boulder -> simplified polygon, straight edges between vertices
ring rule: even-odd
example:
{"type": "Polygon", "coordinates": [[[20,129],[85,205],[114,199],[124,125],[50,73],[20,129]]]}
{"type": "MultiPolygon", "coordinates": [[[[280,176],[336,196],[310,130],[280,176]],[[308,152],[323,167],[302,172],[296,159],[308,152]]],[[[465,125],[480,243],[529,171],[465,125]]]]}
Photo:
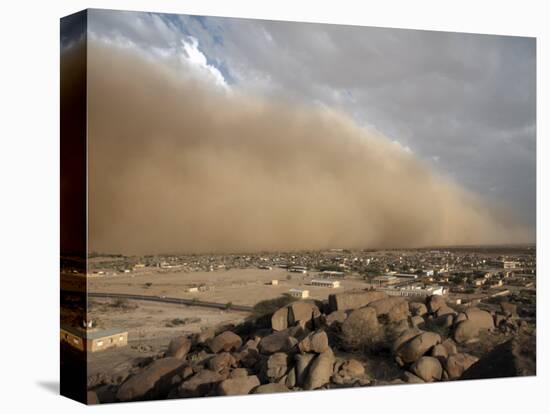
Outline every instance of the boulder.
{"type": "Polygon", "coordinates": [[[352,291],[348,292],[345,292],[329,295],[329,307],[331,311],[342,311],[361,308],[370,304],[370,303],[387,297],[385,293],[377,291],[352,291]]]}
{"type": "Polygon", "coordinates": [[[174,357],[180,359],[184,359],[191,348],[192,343],[190,339],[186,336],[181,336],[171,340],[168,347],[166,354],[167,357],[174,357]]]}
{"type": "Polygon", "coordinates": [[[431,356],[439,359],[442,364],[449,356],[447,348],[443,345],[442,344],[438,344],[433,347],[431,351],[431,356]]]}
{"type": "Polygon", "coordinates": [[[189,379],[185,381],[177,388],[177,397],[196,397],[209,395],[221,381],[225,380],[224,376],[219,373],[204,368],[189,379]]]}
{"type": "Polygon", "coordinates": [[[460,377],[463,373],[467,369],[476,362],[479,361],[477,357],[468,354],[462,353],[457,353],[457,354],[449,356],[445,363],[445,369],[450,380],[451,379],[456,379],[460,377]]]}
{"type": "Polygon", "coordinates": [[[240,377],[227,379],[219,383],[218,388],[218,394],[223,396],[232,395],[240,395],[249,394],[251,390],[259,386],[260,382],[257,376],[253,375],[253,376],[240,377]]]}
{"type": "Polygon", "coordinates": [[[503,302],[500,302],[500,308],[503,315],[511,317],[517,317],[517,305],[513,304],[509,302],[503,302]]]}
{"type": "Polygon", "coordinates": [[[426,302],[427,308],[430,313],[434,313],[438,311],[438,309],[439,309],[447,305],[443,296],[439,295],[432,295],[427,298],[426,302]]]}
{"type": "Polygon", "coordinates": [[[305,353],[312,352],[319,353],[326,352],[329,348],[329,343],[327,334],[323,331],[318,331],[310,334],[298,343],[298,348],[300,352],[305,353]]]}
{"type": "Polygon", "coordinates": [[[232,366],[236,363],[235,359],[230,353],[226,352],[221,353],[217,354],[208,360],[208,366],[212,371],[219,372],[232,366]]]}
{"type": "Polygon", "coordinates": [[[293,336],[290,336],[288,330],[282,331],[277,331],[272,334],[265,337],[260,340],[258,347],[260,352],[264,354],[270,354],[278,352],[287,352],[291,350],[298,342],[293,336]]]}
{"type": "Polygon", "coordinates": [[[304,383],[304,389],[309,390],[317,389],[330,382],[330,379],[333,373],[333,368],[335,360],[334,355],[331,350],[318,355],[311,363],[308,374],[304,383]]]}
{"type": "Polygon", "coordinates": [[[478,325],[473,321],[468,320],[464,320],[456,325],[453,333],[453,337],[456,342],[460,344],[466,343],[471,341],[477,338],[480,330],[478,325]]]}
{"type": "Polygon", "coordinates": [[[155,396],[164,391],[165,386],[169,385],[171,378],[186,363],[182,360],[174,357],[167,357],[155,361],[148,366],[132,376],[122,384],[118,391],[116,396],[119,401],[131,401],[155,396]]]}
{"type": "Polygon", "coordinates": [[[297,323],[302,322],[308,323],[316,320],[320,317],[321,313],[318,307],[314,303],[306,301],[296,301],[288,305],[288,319],[289,327],[297,323]]]}
{"type": "Polygon", "coordinates": [[[402,376],[402,380],[406,383],[411,384],[421,384],[425,383],[425,381],[419,377],[408,371],[405,371],[402,376]]]}
{"type": "Polygon", "coordinates": [[[411,328],[401,333],[394,341],[392,345],[392,349],[393,353],[396,353],[402,345],[419,335],[423,333],[423,331],[417,328],[411,328]]]}
{"type": "Polygon", "coordinates": [[[433,332],[424,332],[410,340],[400,347],[396,355],[405,363],[411,363],[416,361],[430,350],[434,346],[442,342],[440,335],[433,332]]]}
{"type": "Polygon", "coordinates": [[[341,328],[344,341],[348,346],[355,347],[362,345],[367,341],[370,341],[374,338],[376,338],[380,331],[380,327],[375,309],[370,307],[366,307],[360,309],[354,310],[343,323],[341,328]]]}
{"type": "Polygon", "coordinates": [[[494,328],[494,321],[492,316],[489,312],[476,308],[469,308],[465,313],[468,320],[473,322],[481,329],[489,330],[494,328]]]}
{"type": "Polygon", "coordinates": [[[232,370],[229,375],[229,378],[238,378],[247,377],[248,375],[248,370],[245,368],[237,368],[233,370],[232,370]]]}
{"type": "Polygon", "coordinates": [[[453,355],[457,353],[458,352],[456,346],[455,342],[450,338],[448,338],[442,342],[441,345],[445,347],[448,355],[453,355]]]}
{"type": "Polygon", "coordinates": [[[377,300],[372,302],[367,306],[376,309],[377,316],[388,315],[392,312],[399,316],[404,315],[397,320],[402,320],[408,316],[409,308],[408,302],[405,298],[401,297],[389,297],[383,299],[377,300]]]}
{"type": "Polygon", "coordinates": [[[271,318],[271,323],[272,329],[276,331],[280,331],[288,328],[288,307],[286,306],[281,308],[274,312],[271,318]]]}
{"type": "Polygon", "coordinates": [[[275,353],[268,358],[266,363],[265,376],[270,382],[274,382],[279,380],[287,373],[288,367],[288,355],[285,353],[275,353]]]}
{"type": "Polygon", "coordinates": [[[308,374],[310,365],[315,357],[315,354],[296,354],[295,357],[296,365],[295,363],[296,381],[296,385],[302,387],[303,386],[308,374]]]}
{"type": "Polygon", "coordinates": [[[240,337],[234,333],[230,331],[225,331],[208,341],[209,347],[213,353],[217,353],[223,351],[229,352],[229,351],[238,349],[242,345],[242,341],[240,337]]]}
{"type": "Polygon", "coordinates": [[[418,315],[416,316],[412,316],[411,319],[411,323],[413,327],[422,327],[425,323],[425,321],[423,317],[418,315]]]}
{"type": "Polygon", "coordinates": [[[330,327],[334,325],[335,324],[342,324],[346,319],[348,315],[347,315],[346,311],[334,311],[327,315],[325,319],[325,324],[330,327]]]}
{"type": "Polygon", "coordinates": [[[423,316],[427,314],[428,312],[426,305],[422,303],[418,302],[409,302],[409,309],[410,313],[414,316],[423,316]]]}
{"type": "Polygon", "coordinates": [[[351,359],[344,362],[338,370],[338,374],[343,377],[347,377],[355,379],[361,377],[365,375],[365,369],[362,363],[355,359],[351,359]]]}
{"type": "Polygon", "coordinates": [[[445,304],[443,306],[439,307],[435,313],[436,317],[440,318],[444,316],[451,315],[453,316],[457,314],[457,312],[453,309],[445,304]]]}
{"type": "Polygon", "coordinates": [[[443,370],[440,361],[436,358],[428,356],[423,356],[411,366],[411,371],[425,382],[439,381],[442,377],[443,370]]]}
{"type": "Polygon", "coordinates": [[[276,383],[268,383],[270,384],[259,385],[261,386],[255,388],[252,393],[255,394],[262,394],[273,393],[288,392],[289,388],[284,384],[276,383]]]}

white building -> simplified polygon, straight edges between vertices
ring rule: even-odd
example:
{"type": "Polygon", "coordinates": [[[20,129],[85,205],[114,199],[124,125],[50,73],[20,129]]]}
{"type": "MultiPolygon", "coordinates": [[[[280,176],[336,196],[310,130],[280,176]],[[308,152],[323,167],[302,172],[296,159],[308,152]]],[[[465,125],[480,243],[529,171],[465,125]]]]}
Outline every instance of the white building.
{"type": "Polygon", "coordinates": [[[385,292],[389,296],[417,297],[424,297],[434,295],[443,295],[446,293],[444,288],[440,286],[430,286],[426,287],[416,286],[408,286],[404,287],[384,287],[376,288],[377,291],[385,292]]]}
{"type": "Polygon", "coordinates": [[[309,296],[309,290],[296,289],[294,288],[289,291],[290,296],[301,299],[310,297],[309,296]]]}
{"type": "Polygon", "coordinates": [[[345,273],[340,271],[327,271],[329,270],[321,272],[322,275],[328,277],[344,277],[345,273]]]}
{"type": "Polygon", "coordinates": [[[334,280],[318,279],[314,279],[312,280],[311,280],[310,284],[314,286],[324,287],[333,288],[339,288],[340,286],[340,281],[334,280]]]}

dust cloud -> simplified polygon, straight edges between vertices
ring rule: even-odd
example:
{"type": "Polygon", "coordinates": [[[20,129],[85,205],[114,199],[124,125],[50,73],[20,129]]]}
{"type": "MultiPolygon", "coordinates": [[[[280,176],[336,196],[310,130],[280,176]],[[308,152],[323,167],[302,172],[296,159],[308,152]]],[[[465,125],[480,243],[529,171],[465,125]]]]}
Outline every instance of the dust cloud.
{"type": "Polygon", "coordinates": [[[280,100],[267,100],[213,87],[189,73],[151,60],[132,51],[91,41],[88,45],[88,177],[89,251],[130,254],[283,251],[334,248],[373,248],[530,242],[531,233],[519,225],[499,206],[491,205],[435,173],[426,165],[385,138],[358,127],[351,119],[330,109],[302,106],[280,100]]]}

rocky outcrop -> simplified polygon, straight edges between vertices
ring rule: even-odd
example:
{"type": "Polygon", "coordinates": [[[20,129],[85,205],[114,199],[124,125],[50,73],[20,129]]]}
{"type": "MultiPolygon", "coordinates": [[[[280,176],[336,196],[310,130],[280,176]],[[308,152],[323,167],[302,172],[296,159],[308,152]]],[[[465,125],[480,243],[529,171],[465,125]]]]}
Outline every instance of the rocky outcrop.
{"type": "Polygon", "coordinates": [[[252,390],[260,385],[259,380],[257,376],[253,375],[253,376],[240,377],[227,379],[219,383],[218,388],[218,394],[227,396],[228,395],[238,395],[249,394],[252,390]]]}
{"type": "Polygon", "coordinates": [[[476,362],[479,361],[477,357],[468,354],[462,353],[458,353],[448,357],[445,363],[445,370],[447,373],[449,379],[456,379],[460,377],[463,373],[466,370],[476,362]]]}
{"type": "Polygon", "coordinates": [[[242,341],[240,337],[234,333],[230,331],[225,331],[208,341],[209,348],[213,353],[217,353],[221,351],[226,351],[226,352],[238,349],[242,345],[242,341]]]}
{"type": "Polygon", "coordinates": [[[174,357],[180,359],[184,359],[191,348],[192,343],[190,339],[186,336],[181,336],[171,340],[169,344],[168,349],[165,355],[169,357],[174,357]]]}
{"type": "Polygon", "coordinates": [[[331,311],[343,311],[353,309],[357,309],[366,306],[375,301],[386,298],[388,296],[382,292],[374,291],[353,291],[349,292],[345,292],[329,295],[329,307],[331,311]]]}
{"type": "Polygon", "coordinates": [[[330,382],[333,371],[333,367],[335,360],[334,355],[332,351],[327,351],[316,356],[309,368],[307,376],[304,382],[304,389],[309,390],[317,389],[330,382]]]}
{"type": "Polygon", "coordinates": [[[411,372],[426,382],[438,381],[441,380],[443,371],[440,361],[436,358],[428,356],[423,356],[414,363],[411,367],[411,372]]]}
{"type": "Polygon", "coordinates": [[[397,356],[402,363],[412,363],[416,361],[425,354],[433,347],[441,342],[441,338],[439,334],[432,332],[423,332],[402,345],[397,351],[397,356]]]}

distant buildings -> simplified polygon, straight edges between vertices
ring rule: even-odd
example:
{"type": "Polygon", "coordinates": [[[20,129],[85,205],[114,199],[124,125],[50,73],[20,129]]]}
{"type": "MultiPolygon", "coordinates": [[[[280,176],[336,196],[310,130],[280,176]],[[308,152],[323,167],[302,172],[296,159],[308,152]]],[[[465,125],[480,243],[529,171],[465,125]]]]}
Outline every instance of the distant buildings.
{"type": "Polygon", "coordinates": [[[94,329],[86,329],[64,325],[61,328],[60,336],[61,341],[66,343],[75,348],[82,351],[93,352],[100,351],[114,347],[122,347],[127,345],[128,341],[128,332],[120,329],[115,329],[113,328],[104,330],[94,329]]]}
{"type": "Polygon", "coordinates": [[[389,285],[394,284],[399,282],[399,280],[396,276],[387,274],[388,275],[383,275],[375,277],[372,279],[372,283],[379,286],[389,285]]]}
{"type": "Polygon", "coordinates": [[[425,287],[417,286],[408,286],[404,287],[380,287],[375,289],[385,293],[389,296],[417,297],[424,297],[434,295],[444,295],[446,292],[444,288],[440,286],[429,286],[425,287]]]}
{"type": "Polygon", "coordinates": [[[312,280],[311,280],[310,284],[314,286],[324,287],[333,288],[339,288],[340,286],[340,281],[335,280],[319,279],[314,279],[312,280]]]}
{"type": "Polygon", "coordinates": [[[308,298],[309,296],[309,290],[296,289],[294,288],[292,289],[290,289],[289,294],[291,296],[300,299],[308,298]]]}
{"type": "Polygon", "coordinates": [[[341,271],[332,271],[326,270],[320,273],[325,277],[339,277],[341,278],[345,276],[345,273],[341,271]]]}

